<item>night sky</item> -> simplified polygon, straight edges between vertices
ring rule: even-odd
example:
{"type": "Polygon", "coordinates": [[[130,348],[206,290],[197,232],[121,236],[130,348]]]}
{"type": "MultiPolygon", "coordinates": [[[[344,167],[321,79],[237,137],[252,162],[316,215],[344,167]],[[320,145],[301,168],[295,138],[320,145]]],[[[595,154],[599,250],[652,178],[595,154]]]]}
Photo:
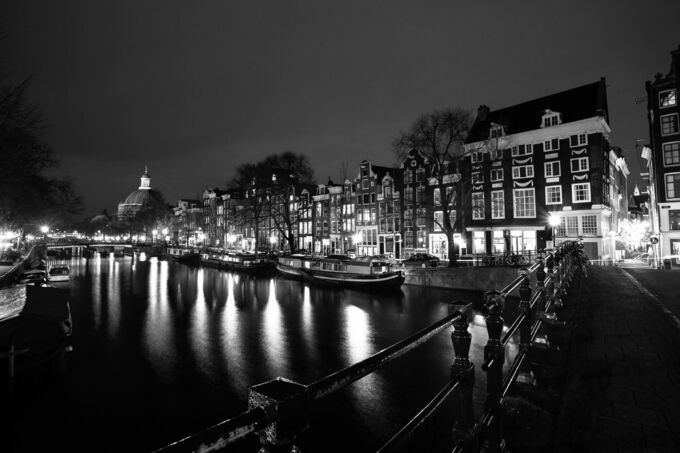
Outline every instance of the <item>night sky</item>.
{"type": "Polygon", "coordinates": [[[224,187],[237,165],[289,149],[309,156],[318,182],[340,181],[343,162],[354,177],[363,158],[388,167],[396,161],[389,147],[393,138],[422,112],[449,106],[475,109],[481,103],[496,109],[607,78],[612,145],[622,146],[637,183],[640,164],[634,140],[648,137],[645,109],[644,81],[670,68],[670,51],[680,44],[680,1],[496,2],[412,1],[263,2],[259,1],[21,1],[2,1],[0,27],[9,35],[0,45],[2,63],[16,79],[33,74],[31,100],[42,107],[49,125],[46,135],[62,165],[57,174],[74,178],[76,191],[84,197],[84,216],[115,208],[136,187],[147,164],[154,188],[162,191],[168,203],[199,196],[205,187],[224,187]]]}

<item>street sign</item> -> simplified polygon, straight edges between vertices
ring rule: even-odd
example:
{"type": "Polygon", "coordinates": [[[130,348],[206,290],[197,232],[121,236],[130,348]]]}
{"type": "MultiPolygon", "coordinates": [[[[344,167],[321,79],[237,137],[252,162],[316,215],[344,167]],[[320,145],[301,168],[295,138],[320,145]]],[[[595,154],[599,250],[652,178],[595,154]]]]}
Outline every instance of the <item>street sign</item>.
{"type": "Polygon", "coordinates": [[[650,240],[651,244],[657,244],[659,241],[658,237],[651,237],[650,240]]]}

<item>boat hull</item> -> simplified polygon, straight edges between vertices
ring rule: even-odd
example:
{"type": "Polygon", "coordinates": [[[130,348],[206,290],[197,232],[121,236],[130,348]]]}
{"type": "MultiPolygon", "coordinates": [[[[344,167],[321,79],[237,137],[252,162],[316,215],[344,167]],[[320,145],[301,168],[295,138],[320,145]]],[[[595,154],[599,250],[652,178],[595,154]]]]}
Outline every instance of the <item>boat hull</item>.
{"type": "Polygon", "coordinates": [[[399,271],[390,272],[382,274],[371,275],[349,274],[336,273],[303,269],[300,270],[303,279],[311,283],[319,285],[351,289],[372,290],[385,290],[389,289],[394,290],[399,289],[405,280],[403,273],[399,271]]]}
{"type": "Polygon", "coordinates": [[[228,262],[217,259],[207,259],[203,258],[201,261],[201,266],[251,275],[258,276],[265,276],[271,274],[273,267],[269,262],[262,262],[243,264],[232,262],[228,262]]]}

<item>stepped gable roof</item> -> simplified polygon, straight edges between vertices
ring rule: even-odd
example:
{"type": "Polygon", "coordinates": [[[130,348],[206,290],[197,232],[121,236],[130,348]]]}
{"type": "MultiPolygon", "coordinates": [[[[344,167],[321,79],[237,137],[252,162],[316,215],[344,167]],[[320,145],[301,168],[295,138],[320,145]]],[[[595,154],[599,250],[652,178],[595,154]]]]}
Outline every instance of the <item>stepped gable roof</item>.
{"type": "Polygon", "coordinates": [[[489,111],[487,106],[480,106],[475,120],[466,140],[466,143],[472,143],[488,139],[491,123],[502,125],[505,130],[505,135],[509,135],[532,130],[539,129],[541,125],[541,118],[545,110],[550,110],[561,113],[562,123],[567,123],[597,116],[602,116],[609,122],[605,80],[603,77],[600,81],[546,96],[494,111],[489,111]]]}

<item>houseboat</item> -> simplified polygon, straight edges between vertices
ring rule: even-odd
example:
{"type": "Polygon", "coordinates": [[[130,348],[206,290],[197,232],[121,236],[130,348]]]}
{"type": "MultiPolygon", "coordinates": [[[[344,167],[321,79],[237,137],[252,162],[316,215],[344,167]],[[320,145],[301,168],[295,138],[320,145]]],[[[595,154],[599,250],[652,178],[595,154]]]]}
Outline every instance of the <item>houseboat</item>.
{"type": "Polygon", "coordinates": [[[166,256],[175,261],[186,264],[191,265],[196,265],[200,264],[201,260],[201,254],[197,251],[193,249],[189,248],[179,247],[168,247],[166,250],[166,256]]]}
{"type": "Polygon", "coordinates": [[[353,259],[345,255],[332,255],[325,258],[299,257],[281,257],[277,265],[277,269],[281,275],[299,278],[314,284],[347,288],[371,290],[378,289],[399,289],[406,278],[402,271],[393,271],[389,262],[379,259],[353,259]]]}
{"type": "Polygon", "coordinates": [[[251,275],[261,276],[270,274],[273,269],[272,263],[253,254],[230,252],[216,252],[206,251],[201,254],[201,265],[207,267],[243,273],[251,275]]]}

